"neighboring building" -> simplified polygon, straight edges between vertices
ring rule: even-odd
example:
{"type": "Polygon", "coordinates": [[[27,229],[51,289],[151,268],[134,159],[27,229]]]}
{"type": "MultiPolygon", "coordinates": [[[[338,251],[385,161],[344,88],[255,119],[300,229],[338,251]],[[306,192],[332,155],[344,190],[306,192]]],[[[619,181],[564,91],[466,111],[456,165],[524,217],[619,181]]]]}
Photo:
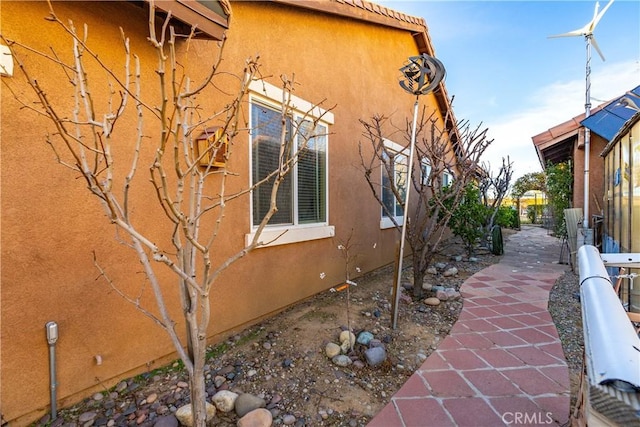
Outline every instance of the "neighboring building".
{"type": "MultiPolygon", "coordinates": [[[[592,110],[589,118],[585,119],[584,113],[551,128],[546,131],[532,137],[543,170],[549,162],[554,164],[569,161],[573,169],[573,201],[571,207],[584,209],[584,162],[585,158],[584,145],[585,127],[590,129],[589,182],[589,224],[596,229],[600,229],[599,225],[605,212],[607,202],[605,196],[605,163],[602,157],[602,152],[615,134],[631,116],[633,109],[618,105],[621,97],[600,105],[592,110]]],[[[640,94],[640,86],[632,90],[631,93],[640,94]]]]}
{"type": "MultiPolygon", "coordinates": [[[[619,253],[640,252],[640,86],[633,91],[637,96],[629,95],[621,97],[628,102],[621,102],[617,100],[614,106],[618,113],[615,118],[630,116],[625,120],[616,120],[616,126],[610,126],[611,131],[611,139],[601,154],[604,158],[604,180],[605,186],[603,242],[603,253],[619,253]]],[[[634,311],[640,311],[640,300],[638,300],[634,311]]]]}
{"type": "MultiPolygon", "coordinates": [[[[322,121],[329,133],[318,161],[313,212],[302,213],[299,199],[294,198],[291,214],[272,235],[290,230],[277,244],[257,250],[224,272],[215,288],[208,336],[212,343],[344,280],[344,263],[336,248],[336,238],[351,238],[358,246],[358,266],[364,273],[393,262],[398,234],[394,228],[387,228],[378,203],[373,197],[359,166],[358,144],[363,130],[360,121],[376,115],[392,116],[401,125],[411,114],[414,97],[398,87],[399,69],[411,55],[434,54],[424,21],[362,0],[241,2],[177,0],[156,2],[163,11],[171,11],[180,34],[197,24],[198,40],[177,43],[176,51],[190,59],[184,63],[196,81],[206,75],[214,59],[223,33],[228,35],[222,68],[232,73],[242,69],[245,58],[259,54],[265,83],[254,86],[245,116],[251,128],[257,116],[272,114],[281,102],[278,75],[294,73],[299,84],[294,90],[298,106],[324,101],[336,107],[322,121]]],[[[16,65],[13,76],[2,75],[1,108],[1,253],[2,257],[0,403],[2,418],[13,426],[27,424],[49,411],[49,366],[45,324],[53,320],[60,326],[57,344],[58,406],[68,405],[123,378],[151,369],[177,357],[165,333],[99,280],[92,253],[120,287],[136,296],[143,278],[139,262],[130,249],[122,245],[99,204],[68,169],[57,164],[44,136],[55,131],[48,121],[20,105],[12,95],[25,96],[30,91],[16,65]]],[[[122,69],[121,28],[131,41],[131,51],[140,57],[143,70],[143,93],[152,100],[160,99],[155,76],[156,54],[148,42],[148,9],[145,2],[56,2],[52,5],[63,23],[72,20],[80,32],[87,23],[89,45],[116,72],[122,69]]],[[[1,2],[2,36],[44,52],[55,52],[68,60],[71,45],[62,30],[47,20],[48,2],[1,2]]],[[[249,197],[229,206],[220,238],[220,258],[240,250],[254,229],[251,206],[260,205],[249,197]]],[[[31,52],[24,53],[29,70],[47,90],[48,97],[62,103],[73,101],[56,83],[65,73],[31,52]]],[[[233,168],[246,188],[256,154],[249,155],[252,137],[246,134],[239,140],[233,168]]],[[[149,218],[145,225],[151,234],[162,227],[154,195],[140,190],[132,203],[149,218]]],[[[450,106],[443,83],[436,92],[419,98],[422,105],[439,112],[440,127],[450,106]]],[[[171,311],[180,313],[178,288],[166,289],[171,311]]],[[[216,110],[217,99],[200,99],[200,111],[216,110]]],[[[152,153],[142,152],[144,169],[152,153]]],[[[143,301],[153,308],[153,299],[144,293],[143,301]]],[[[168,272],[163,279],[173,284],[176,280],[168,272]]]]}
{"type": "MultiPolygon", "coordinates": [[[[555,126],[546,131],[532,137],[538,156],[541,165],[544,170],[549,162],[555,164],[569,161],[573,170],[573,199],[570,207],[579,208],[584,208],[584,159],[585,155],[584,144],[584,128],[581,123],[586,114],[582,114],[555,126]]],[[[603,171],[603,163],[600,153],[608,141],[592,131],[590,137],[589,176],[589,189],[590,197],[589,211],[590,215],[602,215],[603,185],[602,181],[603,171]]],[[[598,112],[599,106],[591,112],[598,112]]]]}

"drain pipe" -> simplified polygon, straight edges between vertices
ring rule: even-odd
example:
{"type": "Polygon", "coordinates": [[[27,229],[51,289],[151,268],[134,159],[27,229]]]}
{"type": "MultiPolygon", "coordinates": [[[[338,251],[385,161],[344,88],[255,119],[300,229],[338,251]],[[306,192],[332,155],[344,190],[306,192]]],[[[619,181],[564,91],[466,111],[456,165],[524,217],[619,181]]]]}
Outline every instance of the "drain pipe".
{"type": "Polygon", "coordinates": [[[55,345],[58,338],[58,326],[56,322],[50,321],[45,324],[47,341],[49,346],[49,363],[50,377],[51,409],[51,420],[55,420],[57,418],[56,395],[57,382],[56,381],[56,360],[55,345]]]}

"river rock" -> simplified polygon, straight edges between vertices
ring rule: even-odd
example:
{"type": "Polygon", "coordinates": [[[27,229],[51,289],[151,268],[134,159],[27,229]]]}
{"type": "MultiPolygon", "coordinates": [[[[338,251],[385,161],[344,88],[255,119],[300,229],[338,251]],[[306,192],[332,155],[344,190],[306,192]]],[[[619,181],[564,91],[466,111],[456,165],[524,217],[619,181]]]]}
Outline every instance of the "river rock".
{"type": "Polygon", "coordinates": [[[225,413],[230,412],[234,409],[236,400],[238,398],[238,394],[228,390],[221,390],[216,393],[212,398],[212,402],[216,407],[220,411],[225,413]]]}
{"type": "Polygon", "coordinates": [[[368,345],[369,343],[374,337],[372,333],[367,331],[363,331],[358,335],[357,340],[358,343],[369,346],[368,345]]]}
{"type": "Polygon", "coordinates": [[[458,274],[458,270],[456,267],[452,267],[444,271],[443,276],[446,277],[450,277],[454,276],[458,274]]]}
{"type": "MultiPolygon", "coordinates": [[[[177,418],[181,425],[189,427],[193,426],[193,414],[191,404],[187,404],[177,409],[175,413],[175,417],[177,418]]],[[[215,406],[209,403],[206,403],[206,421],[209,422],[215,415],[216,410],[215,406]]]]}
{"type": "Polygon", "coordinates": [[[436,297],[428,297],[430,298],[426,298],[424,301],[425,304],[431,306],[436,306],[440,304],[440,299],[436,297]]]}
{"type": "Polygon", "coordinates": [[[356,338],[355,334],[352,333],[354,332],[346,331],[342,331],[340,334],[339,339],[341,343],[348,342],[349,342],[349,338],[351,340],[351,344],[353,344],[356,342],[356,338]]]}
{"type": "Polygon", "coordinates": [[[369,366],[373,367],[377,366],[381,364],[385,361],[386,357],[386,352],[384,347],[373,347],[366,350],[364,354],[365,354],[365,358],[369,366]]]}
{"type": "Polygon", "coordinates": [[[325,353],[327,357],[331,359],[332,358],[340,354],[341,352],[341,347],[333,342],[329,342],[325,347],[325,353]]]}
{"type": "Polygon", "coordinates": [[[235,401],[235,411],[238,416],[241,417],[256,409],[263,408],[267,405],[264,399],[258,397],[248,393],[243,393],[238,396],[235,401]]]}
{"type": "Polygon", "coordinates": [[[271,412],[266,409],[262,408],[252,410],[238,420],[237,425],[239,427],[269,427],[272,425],[273,419],[271,412]]]}
{"type": "MultiPolygon", "coordinates": [[[[351,351],[352,347],[352,344],[351,346],[348,339],[340,344],[341,352],[345,354],[351,351]]],[[[353,342],[352,343],[353,345],[353,342]]]]}
{"type": "Polygon", "coordinates": [[[435,268],[438,270],[444,270],[446,267],[447,266],[446,263],[439,262],[435,264],[435,268]]]}
{"type": "Polygon", "coordinates": [[[87,422],[95,419],[97,415],[95,412],[84,412],[79,416],[78,421],[83,424],[87,422]]]}
{"type": "Polygon", "coordinates": [[[171,415],[165,416],[161,416],[157,418],[154,424],[154,427],[178,427],[179,423],[176,417],[172,414],[171,415]]]}
{"type": "Polygon", "coordinates": [[[338,355],[333,358],[332,357],[332,361],[335,365],[343,367],[349,366],[352,362],[351,358],[347,357],[349,356],[344,355],[340,354],[342,355],[338,355]]]}
{"type": "Polygon", "coordinates": [[[288,414],[282,418],[282,420],[284,425],[292,425],[296,422],[296,418],[294,415],[288,414]]]}

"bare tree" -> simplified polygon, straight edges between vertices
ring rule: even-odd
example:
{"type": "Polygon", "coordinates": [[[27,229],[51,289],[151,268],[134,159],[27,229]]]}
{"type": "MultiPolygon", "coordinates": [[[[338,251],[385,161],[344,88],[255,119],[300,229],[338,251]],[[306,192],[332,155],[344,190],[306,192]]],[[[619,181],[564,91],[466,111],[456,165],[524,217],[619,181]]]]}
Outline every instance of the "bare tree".
{"type": "Polygon", "coordinates": [[[513,162],[508,158],[502,158],[502,164],[497,173],[494,175],[490,165],[483,165],[483,173],[478,185],[481,195],[483,204],[488,208],[488,216],[484,228],[483,244],[486,245],[488,238],[495,224],[495,220],[502,202],[509,191],[513,174],[513,162]]]}
{"type": "MultiPolygon", "coordinates": [[[[444,237],[450,217],[462,198],[466,184],[477,178],[480,157],[492,141],[486,138],[486,129],[471,128],[468,122],[459,123],[457,128],[447,129],[439,127],[438,115],[435,111],[429,114],[423,109],[416,126],[416,166],[411,177],[406,176],[407,153],[411,138],[411,123],[407,119],[404,128],[397,128],[385,116],[374,116],[368,121],[361,120],[364,130],[363,137],[368,142],[361,142],[359,147],[362,169],[373,195],[381,206],[384,214],[399,231],[402,227],[394,209],[397,205],[404,210],[405,190],[412,189],[417,196],[408,208],[410,213],[406,231],[406,238],[411,250],[414,284],[413,290],[415,299],[423,298],[422,286],[426,272],[444,237]],[[384,141],[400,134],[402,150],[398,152],[390,148],[384,141]]],[[[446,117],[444,123],[452,122],[446,117]]]]}
{"type": "Polygon", "coordinates": [[[212,288],[223,271],[263,243],[259,236],[277,210],[277,195],[279,187],[298,160],[305,154],[308,142],[319,136],[316,125],[325,113],[305,116],[301,121],[292,122],[290,99],[296,80],[282,77],[284,98],[279,119],[281,140],[272,142],[280,146],[278,167],[232,193],[228,191],[230,178],[241,175],[227,167],[234,150],[234,140],[248,135],[240,118],[246,105],[250,83],[259,76],[258,58],[247,58],[242,72],[234,76],[224,75],[224,83],[218,83],[224,43],[207,76],[201,81],[192,81],[179,63],[176,36],[168,20],[163,23],[161,33],[157,34],[154,9],[151,4],[149,27],[149,40],[157,54],[156,76],[160,94],[158,105],[143,97],[141,67],[138,57],[130,52],[129,41],[122,30],[123,74],[114,73],[88,43],[87,27],[80,33],[71,21],[66,25],[51,9],[48,19],[64,30],[73,44],[72,62],[66,64],[57,53],[42,53],[2,36],[2,40],[9,46],[28,85],[37,96],[34,102],[10,88],[24,108],[50,119],[56,131],[45,139],[55,153],[58,163],[68,168],[83,179],[90,194],[100,200],[110,222],[115,225],[118,240],[132,249],[141,264],[154,296],[156,308],[144,306],[139,296],[130,296],[108,277],[108,268],[101,266],[94,253],[94,262],[103,277],[114,290],[167,333],[189,375],[194,425],[204,426],[206,421],[205,381],[204,374],[212,288]],[[261,218],[251,242],[227,258],[217,259],[214,249],[230,202],[246,197],[261,185],[270,186],[270,203],[265,215],[261,218]],[[64,71],[73,103],[70,111],[65,111],[61,100],[49,98],[47,91],[21,58],[26,50],[64,71]],[[137,215],[132,207],[137,201],[133,187],[154,197],[165,218],[163,235],[150,235],[143,225],[148,219],[142,211],[137,215]],[[182,313],[186,327],[186,339],[176,328],[177,321],[171,316],[165,297],[167,290],[176,286],[180,288],[182,313]],[[216,111],[204,110],[198,99],[217,99],[222,107],[216,111]],[[91,78],[88,70],[97,68],[107,77],[107,82],[91,78]],[[202,134],[208,136],[206,144],[198,146],[197,138],[202,134]],[[94,94],[106,89],[109,94],[106,100],[94,94]],[[125,124],[131,117],[137,129],[125,124]],[[161,270],[173,272],[171,281],[161,270]],[[123,176],[121,165],[128,165],[123,176]],[[150,175],[143,174],[146,165],[150,175]],[[236,83],[228,85],[230,77],[236,83]]]}

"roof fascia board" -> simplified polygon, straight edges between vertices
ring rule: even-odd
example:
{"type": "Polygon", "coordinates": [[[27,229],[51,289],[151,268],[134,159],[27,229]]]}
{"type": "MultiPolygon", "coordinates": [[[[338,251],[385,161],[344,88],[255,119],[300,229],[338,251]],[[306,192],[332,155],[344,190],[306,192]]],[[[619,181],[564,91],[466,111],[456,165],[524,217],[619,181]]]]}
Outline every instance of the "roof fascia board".
{"type": "MultiPolygon", "coordinates": [[[[224,32],[229,28],[229,18],[220,15],[200,4],[194,0],[157,0],[153,3],[157,9],[165,13],[171,13],[172,17],[182,22],[187,26],[196,28],[196,38],[201,38],[218,40],[222,40],[224,36],[224,32]]],[[[229,10],[226,0],[220,0],[223,10],[229,10]]],[[[145,0],[148,4],[151,0],[145,0]]]]}

